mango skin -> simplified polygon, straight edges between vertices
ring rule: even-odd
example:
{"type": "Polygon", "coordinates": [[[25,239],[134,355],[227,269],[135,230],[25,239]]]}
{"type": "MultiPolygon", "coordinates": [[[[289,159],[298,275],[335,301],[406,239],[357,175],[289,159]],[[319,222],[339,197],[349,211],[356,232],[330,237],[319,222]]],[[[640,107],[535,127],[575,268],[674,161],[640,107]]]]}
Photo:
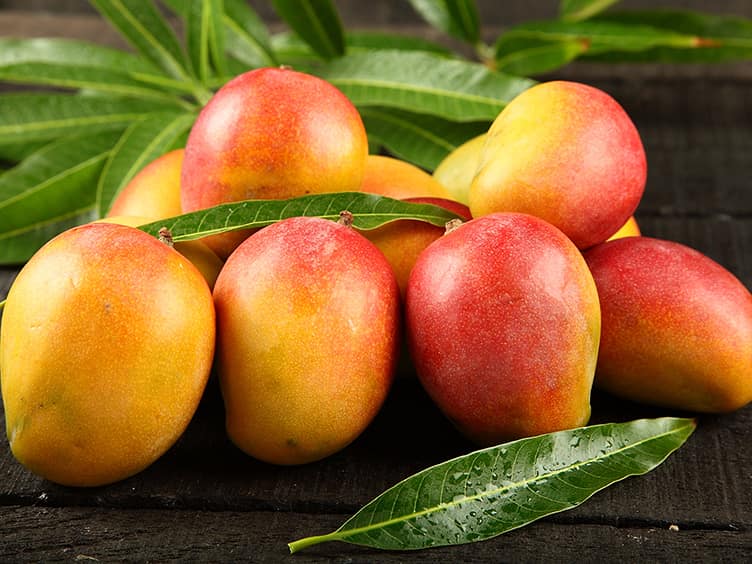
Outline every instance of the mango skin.
{"type": "Polygon", "coordinates": [[[479,166],[469,191],[469,206],[474,218],[495,212],[511,211],[526,213],[542,218],[562,230],[582,250],[604,241],[619,229],[634,212],[644,192],[647,170],[645,154],[638,131],[622,107],[606,93],[588,85],[565,81],[553,81],[536,85],[514,98],[497,117],[489,130],[479,166]]]}
{"type": "Polygon", "coordinates": [[[641,231],[637,222],[634,216],[630,216],[626,222],[612,235],[606,240],[608,241],[628,237],[637,236],[641,236],[641,231]]]}
{"type": "Polygon", "coordinates": [[[450,197],[447,190],[428,173],[413,164],[391,157],[379,155],[368,155],[365,165],[364,175],[360,191],[381,195],[397,199],[405,199],[413,197],[427,197],[446,198],[450,197]]]}
{"type": "Polygon", "coordinates": [[[589,420],[591,390],[599,343],[600,313],[595,285],[580,252],[563,233],[544,221],[526,214],[498,213],[471,220],[430,245],[417,260],[408,282],[405,312],[408,343],[419,378],[430,397],[463,434],[480,445],[490,445],[507,440],[581,426],[589,420]]]}
{"type": "Polygon", "coordinates": [[[153,160],[137,173],[115,198],[106,217],[127,216],[133,216],[152,217],[162,219],[181,215],[182,211],[180,200],[180,178],[184,156],[184,149],[175,149],[153,160]]]}
{"type": "Polygon", "coordinates": [[[280,465],[301,464],[321,459],[343,449],[365,429],[381,407],[393,380],[399,340],[399,294],[393,272],[377,248],[351,228],[318,218],[291,218],[266,227],[245,240],[228,259],[213,291],[218,320],[218,372],[226,410],[226,426],[229,437],[242,451],[261,460],[280,465]]]}
{"type": "Polygon", "coordinates": [[[71,486],[97,486],[121,480],[146,468],[174,444],[187,426],[197,406],[209,376],[214,350],[214,311],[208,286],[199,273],[184,257],[156,239],[136,229],[114,224],[88,224],[62,233],[39,250],[22,269],[9,292],[0,330],[0,368],[7,433],[14,456],[29,470],[53,482],[71,486]]]}
{"type": "Polygon", "coordinates": [[[599,291],[603,318],[601,345],[596,376],[596,386],[621,397],[644,403],[698,412],[721,413],[733,411],[752,401],[752,295],[734,275],[710,258],[682,244],[642,236],[616,240],[599,245],[586,252],[585,256],[599,291]]]}
{"type": "Polygon", "coordinates": [[[480,163],[482,151],[487,137],[486,132],[467,141],[449,153],[439,164],[433,172],[433,177],[446,188],[450,198],[466,205],[469,203],[469,193],[472,182],[480,163]]]}
{"type": "MultiPolygon", "coordinates": [[[[366,134],[360,115],[350,101],[336,88],[322,79],[286,68],[261,68],[239,75],[221,88],[201,111],[187,139],[181,177],[181,206],[185,213],[225,203],[249,199],[282,199],[316,193],[357,191],[362,183],[368,147],[366,134]]],[[[223,259],[251,232],[244,230],[204,239],[206,243],[223,259]]]]}
{"type": "MultiPolygon", "coordinates": [[[[173,248],[178,252],[185,257],[197,268],[204,278],[209,286],[210,290],[213,288],[219,273],[223,265],[223,261],[212,251],[204,244],[199,240],[175,242],[173,248]]],[[[113,223],[134,227],[138,227],[159,220],[154,217],[130,216],[109,216],[96,222],[113,223]]]]}
{"type": "MultiPolygon", "coordinates": [[[[415,220],[399,220],[384,225],[375,229],[364,231],[363,235],[376,245],[386,257],[395,274],[402,299],[405,295],[409,276],[415,262],[422,251],[431,243],[442,236],[446,229],[423,221],[415,220]]],[[[422,197],[406,198],[405,201],[437,205],[455,213],[465,220],[470,220],[470,212],[467,206],[454,201],[442,198],[422,197]]]]}

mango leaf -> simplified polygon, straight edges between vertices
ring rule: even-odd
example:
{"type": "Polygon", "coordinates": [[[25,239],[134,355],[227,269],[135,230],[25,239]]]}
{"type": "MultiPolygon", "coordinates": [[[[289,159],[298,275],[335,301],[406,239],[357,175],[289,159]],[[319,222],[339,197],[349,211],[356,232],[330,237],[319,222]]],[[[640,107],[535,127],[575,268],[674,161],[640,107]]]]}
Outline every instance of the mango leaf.
{"type": "Polygon", "coordinates": [[[370,107],[361,109],[361,115],[369,137],[389,150],[393,155],[431,171],[452,151],[469,139],[487,131],[490,125],[489,121],[457,123],[433,116],[385,108],[370,107]]]}
{"type": "Polygon", "coordinates": [[[331,0],[272,0],[275,9],[280,16],[287,22],[291,29],[310,45],[318,55],[325,59],[330,59],[343,55],[345,51],[344,34],[339,16],[335,7],[331,0]]]}
{"type": "Polygon", "coordinates": [[[35,243],[24,246],[25,251],[36,250],[38,243],[42,242],[40,232],[46,235],[55,234],[50,226],[93,209],[96,197],[97,180],[113,145],[117,141],[118,133],[102,132],[97,134],[83,134],[76,137],[66,137],[45,146],[11,169],[0,175],[0,257],[6,257],[31,256],[7,247],[19,241],[18,237],[36,233],[31,239],[35,243]]]}
{"type": "Polygon", "coordinates": [[[174,148],[175,143],[192,125],[196,118],[194,114],[161,113],[150,115],[148,119],[138,120],[126,129],[114,147],[100,176],[97,185],[97,210],[100,217],[106,215],[117,195],[144,166],[161,155],[174,148]]]}
{"type": "Polygon", "coordinates": [[[172,77],[183,80],[190,80],[189,66],[181,47],[173,31],[150,0],[90,0],[91,4],[146,58],[168,73],[172,77]]]}
{"type": "Polygon", "coordinates": [[[26,229],[15,232],[0,234],[0,265],[8,265],[21,264],[29,260],[34,253],[52,238],[63,231],[93,220],[96,218],[93,204],[85,206],[80,210],[74,210],[66,214],[33,224],[26,229]]]}
{"type": "Polygon", "coordinates": [[[223,18],[224,13],[222,0],[190,0],[187,4],[186,31],[186,43],[192,66],[198,77],[206,85],[212,73],[212,63],[221,76],[228,76],[225,60],[225,39],[223,18]]]}
{"type": "Polygon", "coordinates": [[[534,84],[532,80],[504,75],[490,70],[483,65],[462,60],[452,60],[426,52],[386,50],[367,53],[357,53],[334,60],[318,69],[317,73],[343,91],[357,107],[384,106],[438,116],[448,120],[462,122],[486,120],[493,120],[509,101],[518,94],[534,84]]]}
{"type": "Polygon", "coordinates": [[[6,142],[0,143],[0,161],[4,161],[12,163],[17,163],[43,147],[49,141],[43,140],[39,141],[17,142],[6,142]]]}
{"type": "Polygon", "coordinates": [[[0,95],[0,144],[32,141],[37,140],[50,140],[63,135],[80,133],[83,129],[91,133],[103,130],[123,129],[134,120],[154,112],[175,110],[177,106],[147,100],[53,93],[31,93],[26,92],[0,95]]]}
{"type": "Polygon", "coordinates": [[[446,57],[452,57],[456,56],[448,48],[433,41],[420,37],[401,34],[375,31],[351,31],[346,33],[345,39],[348,53],[365,52],[373,50],[380,50],[387,49],[409,51],[423,51],[446,57]]]}
{"type": "Polygon", "coordinates": [[[540,43],[535,41],[533,46],[516,50],[499,55],[496,59],[496,67],[498,71],[521,76],[530,76],[550,72],[567,64],[586,52],[590,43],[586,40],[572,39],[566,40],[540,43]]]}
{"type": "Polygon", "coordinates": [[[570,21],[581,21],[590,18],[615,4],[620,0],[561,0],[559,12],[561,20],[570,21]]]}
{"type": "Polygon", "coordinates": [[[171,93],[165,92],[163,88],[145,83],[119,71],[96,67],[68,65],[42,62],[27,62],[18,64],[0,65],[0,80],[16,83],[76,89],[85,89],[120,96],[136,97],[155,100],[165,103],[172,103],[177,106],[186,106],[185,102],[171,93]]]}
{"type": "MultiPolygon", "coordinates": [[[[347,53],[367,53],[371,51],[388,49],[393,50],[424,51],[448,58],[454,58],[454,54],[447,48],[424,38],[393,33],[373,31],[352,31],[346,33],[345,40],[347,53]]],[[[280,32],[272,36],[271,41],[272,48],[280,60],[297,68],[301,66],[308,68],[317,69],[313,64],[321,60],[307,43],[291,32],[280,32]]]]}
{"type": "Polygon", "coordinates": [[[261,19],[244,0],[224,0],[224,14],[223,21],[225,25],[227,51],[237,59],[252,67],[269,66],[277,66],[277,60],[271,47],[271,43],[267,28],[261,19]]]}
{"type": "Polygon", "coordinates": [[[480,27],[477,7],[474,0],[410,0],[410,4],[426,21],[435,27],[457,38],[475,44],[480,40],[480,27]]]}
{"type": "Polygon", "coordinates": [[[612,62],[633,62],[656,61],[671,63],[712,63],[748,60],[752,58],[752,20],[734,16],[707,14],[689,11],[669,10],[657,10],[655,11],[616,12],[603,14],[593,21],[623,25],[648,25],[654,28],[694,36],[696,42],[688,48],[680,48],[669,46],[659,46],[639,52],[614,51],[585,55],[590,59],[612,62]]]}
{"type": "Polygon", "coordinates": [[[108,69],[116,69],[124,73],[139,74],[143,73],[157,75],[161,72],[147,60],[128,52],[83,41],[59,38],[0,38],[0,66],[13,65],[36,62],[42,62],[60,65],[84,66],[108,69]]]}
{"type": "Polygon", "coordinates": [[[575,507],[605,487],[629,476],[643,474],[653,469],[684,443],[694,430],[697,423],[692,419],[662,418],[599,425],[541,435],[473,452],[426,469],[400,482],[370,502],[334,532],[289,543],[290,552],[327,541],[342,541],[381,549],[402,550],[461,544],[487,539],[527,524],[548,515],[575,507]]]}
{"type": "Polygon", "coordinates": [[[339,193],[315,194],[284,200],[251,200],[221,205],[148,224],[139,228],[157,237],[161,228],[168,228],[174,241],[190,240],[238,229],[260,228],[290,217],[307,216],[338,220],[342,211],[349,211],[353,217],[352,227],[364,230],[374,229],[392,221],[407,219],[425,221],[438,226],[443,226],[452,219],[458,219],[457,215],[439,206],[401,201],[378,195],[360,192],[343,192],[339,193]]]}
{"type": "Polygon", "coordinates": [[[592,20],[579,22],[553,21],[527,22],[514,27],[500,36],[495,46],[495,58],[499,60],[522,47],[527,48],[535,46],[535,42],[542,44],[566,41],[580,41],[587,47],[587,53],[597,53],[607,51],[639,51],[661,46],[684,48],[691,48],[697,46],[697,37],[693,35],[678,33],[645,25],[592,20]]]}

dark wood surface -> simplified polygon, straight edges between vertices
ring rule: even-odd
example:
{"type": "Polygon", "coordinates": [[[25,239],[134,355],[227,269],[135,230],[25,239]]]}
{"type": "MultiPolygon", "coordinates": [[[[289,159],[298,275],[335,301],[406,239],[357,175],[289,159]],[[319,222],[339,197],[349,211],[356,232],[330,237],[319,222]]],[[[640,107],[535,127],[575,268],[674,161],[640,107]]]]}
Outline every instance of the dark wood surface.
{"type": "MultiPolygon", "coordinates": [[[[482,543],[417,552],[384,553],[338,543],[321,545],[290,557],[285,544],[300,537],[332,531],[363,504],[391,485],[426,466],[473,449],[437,412],[408,371],[400,375],[383,409],[369,429],[347,449],[323,461],[299,467],[277,467],[255,461],[232,446],[224,432],[222,402],[213,380],[187,432],[165,456],[139,475],[111,486],[91,489],[64,488],[31,475],[12,458],[5,438],[0,443],[0,561],[90,560],[308,562],[513,562],[580,561],[742,562],[752,560],[752,405],[724,416],[700,416],[698,428],[687,444],[651,473],[615,484],[576,508],[482,543]]],[[[752,288],[752,73],[749,65],[681,68],[580,65],[561,71],[555,76],[581,80],[606,89],[624,105],[642,134],[649,162],[648,186],[637,215],[644,234],[683,242],[713,257],[752,288]]],[[[595,390],[593,397],[593,422],[622,421],[640,417],[687,414],[622,402],[595,390]]],[[[18,268],[0,268],[0,300],[4,298],[18,268]]]]}

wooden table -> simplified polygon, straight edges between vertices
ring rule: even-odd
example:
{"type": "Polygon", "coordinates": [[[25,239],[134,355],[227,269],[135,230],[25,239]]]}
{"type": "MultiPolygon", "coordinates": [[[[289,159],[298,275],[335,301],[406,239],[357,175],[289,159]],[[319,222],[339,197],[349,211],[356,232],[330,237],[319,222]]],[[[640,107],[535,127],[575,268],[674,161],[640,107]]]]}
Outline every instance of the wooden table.
{"type": "MultiPolygon", "coordinates": [[[[650,474],[618,483],[576,508],[482,543],[417,552],[385,553],[338,543],[322,545],[289,557],[286,542],[333,530],[367,501],[401,479],[429,465],[472,450],[428,401],[412,374],[401,373],[380,415],[363,435],[343,452],[317,463],[299,467],[275,467],[252,460],[230,444],[223,429],[223,409],[216,382],[211,382],[196,416],[184,436],[162,459],[136,477],[105,487],[81,490],[59,486],[31,475],[14,460],[4,439],[0,444],[0,561],[96,560],[187,561],[398,562],[676,561],[752,561],[752,405],[725,416],[700,416],[698,428],[686,445],[650,474]]],[[[606,89],[626,107],[642,134],[649,162],[648,186],[637,216],[644,234],[683,242],[713,257],[752,288],[752,70],[748,64],[708,68],[604,67],[579,65],[556,75],[584,81],[606,89]]],[[[630,404],[596,391],[593,396],[593,422],[619,421],[651,416],[687,414],[630,404]]],[[[5,296],[18,268],[0,268],[0,300],[5,296]]]]}

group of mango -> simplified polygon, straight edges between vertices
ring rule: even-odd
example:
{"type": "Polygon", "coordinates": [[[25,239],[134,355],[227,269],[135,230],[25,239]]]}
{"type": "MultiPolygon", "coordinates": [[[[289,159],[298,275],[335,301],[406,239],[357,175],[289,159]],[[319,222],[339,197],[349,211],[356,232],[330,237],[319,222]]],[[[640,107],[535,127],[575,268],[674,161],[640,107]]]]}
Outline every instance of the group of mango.
{"type": "Polygon", "coordinates": [[[369,425],[388,395],[404,339],[417,377],[440,410],[474,443],[484,445],[588,424],[593,383],[618,396],[681,410],[722,413],[738,409],[752,400],[752,295],[734,275],[708,257],[681,244],[640,235],[633,216],[645,189],[647,162],[638,131],[624,109],[608,93],[581,83],[554,80],[527,89],[507,105],[486,133],[451,152],[432,175],[397,158],[369,154],[366,133],[358,111],[340,91],[322,79],[285,68],[265,68],[242,74],[221,88],[199,114],[185,146],[150,162],[118,195],[106,220],[72,228],[51,240],[23,267],[8,293],[0,336],[0,370],[8,438],[13,454],[30,471],[63,485],[88,486],[110,483],[142,471],[169,449],[190,423],[214,365],[225,403],[227,435],[250,456],[276,465],[315,462],[344,448],[369,425]],[[309,194],[357,190],[436,204],[461,217],[443,228],[413,219],[398,220],[371,231],[358,231],[346,222],[313,217],[286,218],[256,231],[230,231],[173,245],[133,227],[152,221],[239,200],[288,198],[309,194]]]}

